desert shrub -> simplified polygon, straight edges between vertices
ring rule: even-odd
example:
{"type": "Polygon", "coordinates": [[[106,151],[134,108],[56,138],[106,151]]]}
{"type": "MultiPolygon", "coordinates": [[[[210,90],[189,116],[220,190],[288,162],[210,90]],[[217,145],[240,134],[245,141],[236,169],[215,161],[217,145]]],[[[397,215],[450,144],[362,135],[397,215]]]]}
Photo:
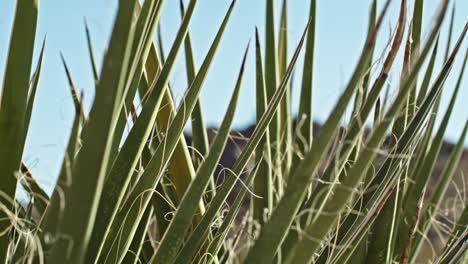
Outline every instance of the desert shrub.
{"type": "MultiPolygon", "coordinates": [[[[69,142],[55,189],[51,194],[45,192],[22,159],[46,44],[45,40],[32,78],[31,73],[38,7],[36,0],[18,0],[11,37],[0,104],[0,256],[2,262],[53,263],[207,263],[216,262],[271,263],[369,263],[416,262],[428,237],[428,231],[436,225],[443,225],[441,236],[448,241],[430,258],[437,263],[454,263],[466,258],[468,211],[465,200],[450,221],[441,222],[438,213],[463,153],[467,124],[441,172],[426,192],[442,147],[444,135],[461,86],[467,54],[446,111],[438,109],[445,81],[459,55],[467,29],[466,24],[453,49],[447,51],[440,72],[434,72],[441,25],[447,16],[448,0],[442,1],[424,41],[421,37],[423,0],[415,0],[413,16],[407,14],[407,1],[403,0],[392,40],[382,60],[374,64],[374,50],[390,1],[378,12],[377,1],[373,1],[369,15],[368,34],[356,66],[334,108],[318,133],[313,134],[312,113],[313,72],[314,66],[316,15],[316,0],[310,0],[310,19],[292,55],[287,55],[288,33],[275,27],[274,1],[266,1],[265,49],[261,47],[257,30],[253,43],[247,47],[224,119],[210,144],[205,127],[199,95],[236,3],[232,2],[200,67],[196,71],[189,30],[198,0],[191,0],[185,11],[181,2],[182,21],[172,46],[164,58],[154,38],[165,0],[145,0],[142,6],[135,0],[120,0],[110,41],[99,74],[94,60],[91,37],[87,29],[88,44],[95,81],[96,94],[90,112],[85,112],[64,58],[63,63],[75,105],[75,116],[69,142]],[[230,135],[249,49],[255,51],[256,91],[256,122],[254,131],[246,140],[232,168],[225,168],[223,181],[218,183],[217,167],[230,135]],[[189,85],[177,109],[171,95],[169,81],[173,67],[183,49],[185,53],[185,66],[189,85]],[[301,75],[299,112],[294,130],[291,112],[291,77],[294,71],[301,75]],[[391,72],[402,74],[394,96],[385,96],[384,90],[391,72]],[[19,204],[16,195],[17,184],[29,194],[27,204],[19,204]],[[192,123],[192,142],[189,146],[183,133],[189,119],[192,123]],[[403,50],[403,69],[393,66],[399,50],[403,50]],[[294,68],[301,52],[305,52],[303,69],[294,68]],[[352,109],[352,114],[346,125],[341,122],[347,109],[352,109]],[[142,110],[135,110],[135,97],[142,110]],[[435,120],[439,114],[442,119],[439,125],[435,120]]],[[[287,1],[283,0],[280,28],[287,28],[287,1]]],[[[446,40],[450,49],[451,33],[446,40]]]]}

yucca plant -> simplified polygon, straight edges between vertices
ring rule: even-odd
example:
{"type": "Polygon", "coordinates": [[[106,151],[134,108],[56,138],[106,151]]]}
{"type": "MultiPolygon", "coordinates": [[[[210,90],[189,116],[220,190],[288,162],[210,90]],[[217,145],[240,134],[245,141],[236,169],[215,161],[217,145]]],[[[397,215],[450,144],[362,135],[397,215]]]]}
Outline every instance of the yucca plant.
{"type": "MultiPolygon", "coordinates": [[[[110,41],[99,74],[94,57],[90,31],[86,25],[87,43],[95,81],[96,94],[90,111],[86,113],[64,56],[62,60],[74,101],[75,113],[71,134],[55,189],[51,194],[45,192],[22,160],[46,45],[44,40],[34,74],[31,74],[38,5],[38,0],[21,0],[17,2],[0,103],[0,262],[8,263],[312,263],[415,263],[422,259],[428,233],[438,221],[437,214],[458,167],[463,152],[468,124],[466,120],[462,134],[431,191],[426,192],[442,147],[445,132],[461,87],[468,55],[467,50],[448,107],[444,112],[439,107],[445,82],[459,54],[468,28],[466,24],[453,49],[450,43],[454,21],[452,16],[446,54],[440,72],[434,72],[440,41],[439,34],[449,6],[449,0],[443,0],[424,41],[422,37],[423,0],[415,0],[413,15],[407,14],[408,1],[401,0],[396,30],[382,62],[374,63],[374,48],[391,1],[387,0],[379,13],[376,0],[372,1],[367,37],[355,69],[331,113],[317,135],[313,134],[312,101],[316,31],[317,0],[310,0],[310,17],[292,56],[288,56],[288,35],[286,30],[277,31],[274,0],[266,0],[265,50],[260,46],[260,31],[256,30],[253,43],[247,45],[232,95],[223,120],[210,145],[199,95],[237,2],[232,1],[200,67],[196,69],[189,30],[191,20],[196,14],[197,0],[190,0],[186,9],[181,1],[182,21],[172,46],[165,55],[159,42],[154,41],[165,0],[120,0],[110,41]],[[216,169],[229,139],[250,48],[254,49],[256,72],[256,124],[233,166],[225,171],[224,180],[219,183],[216,169]],[[175,63],[184,49],[188,88],[176,110],[169,81],[175,63]],[[291,97],[292,74],[302,74],[298,115],[293,129],[291,97]],[[401,75],[395,96],[384,95],[389,76],[393,71],[401,75]],[[16,194],[18,184],[29,194],[28,204],[19,203],[16,194]],[[187,144],[184,130],[190,118],[192,123],[192,145],[187,144]],[[403,69],[393,66],[400,51],[404,49],[403,69]],[[303,70],[295,69],[301,52],[305,52],[303,70]],[[343,124],[345,112],[352,108],[351,118],[343,124]],[[435,120],[439,114],[443,118],[439,125],[435,120]]],[[[467,261],[468,211],[465,200],[444,227],[446,245],[428,259],[437,263],[454,263],[467,261]]],[[[279,26],[284,30],[288,25],[287,1],[283,0],[279,26]]]]}

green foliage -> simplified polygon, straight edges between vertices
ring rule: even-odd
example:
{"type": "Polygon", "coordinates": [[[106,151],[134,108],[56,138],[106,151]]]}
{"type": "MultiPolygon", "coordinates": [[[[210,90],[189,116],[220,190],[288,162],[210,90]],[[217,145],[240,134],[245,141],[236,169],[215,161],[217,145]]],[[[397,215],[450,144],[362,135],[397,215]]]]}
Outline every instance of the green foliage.
{"type": "MultiPolygon", "coordinates": [[[[358,62],[341,96],[317,135],[313,134],[312,100],[315,64],[317,16],[320,12],[320,1],[310,0],[309,22],[289,59],[288,54],[288,0],[282,1],[281,15],[276,18],[274,0],[266,0],[265,50],[261,45],[259,29],[255,31],[256,125],[232,167],[225,171],[224,181],[219,183],[215,172],[222,155],[226,152],[248,59],[249,44],[242,59],[240,72],[223,121],[210,146],[199,96],[236,5],[233,0],[200,67],[196,71],[189,26],[196,14],[197,0],[190,0],[186,10],[180,1],[182,21],[172,46],[165,57],[160,41],[154,41],[165,0],[145,0],[141,7],[138,1],[120,0],[110,41],[99,74],[93,51],[91,33],[85,21],[86,42],[96,87],[96,94],[90,113],[83,113],[82,99],[73,81],[72,68],[61,56],[75,110],[73,127],[56,186],[52,194],[47,194],[22,159],[40,76],[46,44],[44,40],[35,72],[31,73],[37,14],[37,0],[18,1],[10,43],[0,105],[0,263],[236,263],[415,263],[425,257],[427,235],[438,225],[438,216],[451,184],[457,176],[468,128],[468,121],[439,178],[434,181],[433,176],[444,143],[443,139],[462,85],[468,54],[467,50],[446,112],[438,110],[446,81],[459,54],[468,29],[466,24],[454,47],[450,50],[451,36],[455,26],[452,12],[445,59],[440,70],[436,71],[439,36],[448,7],[448,0],[443,1],[427,34],[422,27],[424,1],[416,0],[409,29],[406,0],[401,0],[395,35],[382,64],[373,62],[376,43],[391,1],[386,1],[378,16],[377,1],[372,1],[367,37],[358,62]],[[178,108],[172,97],[169,82],[174,67],[184,47],[188,88],[178,108]],[[301,53],[304,53],[299,107],[291,105],[292,76],[301,53]],[[381,105],[381,95],[391,73],[402,73],[394,98],[385,98],[386,104],[381,105]],[[29,195],[28,204],[20,204],[15,194],[18,183],[29,195]],[[402,70],[393,66],[407,35],[402,70]],[[188,146],[183,133],[191,118],[193,146],[188,146]],[[342,121],[348,108],[353,110],[350,120],[344,127],[342,121]],[[291,114],[295,109],[299,112],[294,130],[291,114]],[[372,126],[366,127],[371,111],[375,111],[372,126]],[[137,97],[142,111],[136,111],[134,103],[137,97]],[[434,122],[441,111],[441,124],[434,122]],[[125,127],[131,123],[129,133],[124,133],[125,127]]],[[[437,249],[431,258],[438,263],[453,263],[466,257],[466,239],[468,222],[466,200],[461,207],[452,212],[451,225],[444,225],[446,243],[437,249]]]]}

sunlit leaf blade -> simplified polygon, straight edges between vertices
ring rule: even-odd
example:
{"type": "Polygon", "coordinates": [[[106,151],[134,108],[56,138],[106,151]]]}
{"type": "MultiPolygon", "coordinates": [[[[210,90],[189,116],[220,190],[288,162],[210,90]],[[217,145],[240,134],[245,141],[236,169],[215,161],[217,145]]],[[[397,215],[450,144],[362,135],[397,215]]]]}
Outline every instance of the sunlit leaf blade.
{"type": "MultiPolygon", "coordinates": [[[[270,166],[271,166],[271,149],[269,145],[269,131],[267,130],[255,151],[255,160],[258,165],[257,174],[253,183],[253,190],[257,195],[259,197],[252,197],[252,213],[253,221],[261,225],[264,221],[264,216],[265,210],[271,211],[273,207],[273,191],[274,191],[270,166]]],[[[256,114],[257,122],[261,122],[260,121],[265,112],[267,107],[265,83],[264,78],[261,49],[260,44],[260,39],[258,29],[256,29],[255,45],[256,51],[256,114]]]]}
{"type": "MultiPolygon", "coordinates": [[[[283,175],[282,178],[278,178],[279,181],[286,182],[287,180],[287,172],[289,171],[292,160],[291,150],[292,151],[291,145],[292,139],[291,100],[291,81],[289,87],[286,91],[286,93],[280,105],[279,112],[279,124],[278,122],[279,135],[278,150],[280,163],[278,165],[280,170],[283,175]]],[[[288,15],[287,0],[283,0],[279,33],[278,58],[278,77],[281,79],[285,72],[287,67],[288,53],[288,15]]],[[[283,187],[279,184],[280,188],[278,194],[281,195],[283,187]]]]}
{"type": "MultiPolygon", "coordinates": [[[[201,164],[203,156],[204,158],[208,152],[209,144],[207,132],[204,121],[201,103],[201,100],[199,99],[196,104],[192,114],[191,120],[192,138],[192,157],[194,168],[196,171],[201,164]]],[[[187,79],[187,83],[190,84],[192,83],[195,77],[195,62],[191,40],[190,33],[188,33],[185,40],[185,52],[187,79]]],[[[209,190],[206,200],[209,201],[215,193],[216,188],[213,176],[210,180],[209,190]]],[[[183,1],[181,0],[180,3],[181,14],[183,15],[185,13],[184,8],[183,1]]]]}
{"type": "Polygon", "coordinates": [[[48,260],[53,263],[62,262],[67,259],[71,263],[80,263],[84,260],[91,236],[106,173],[110,163],[109,156],[116,120],[123,104],[126,72],[128,67],[129,52],[133,38],[131,23],[135,1],[120,1],[116,20],[110,42],[108,51],[105,57],[99,82],[97,86],[95,100],[89,115],[89,120],[83,132],[83,146],[72,169],[73,178],[78,179],[73,181],[64,198],[67,205],[63,211],[63,218],[58,228],[61,235],[69,238],[59,243],[55,243],[48,260]]]}
{"type": "Polygon", "coordinates": [[[283,0],[282,3],[279,32],[279,40],[277,60],[278,60],[278,74],[280,78],[283,76],[287,68],[288,58],[288,0],[283,0]]]}
{"type": "MultiPolygon", "coordinates": [[[[156,149],[144,172],[129,195],[125,203],[123,204],[121,212],[115,218],[100,257],[100,261],[120,261],[125,253],[134,234],[137,226],[142,216],[141,208],[146,208],[153,193],[148,191],[154,189],[159,182],[164,173],[173,152],[183,132],[183,128],[188,120],[196,102],[213,59],[234,7],[235,1],[233,1],[225,17],[205,59],[195,79],[192,83],[182,101],[177,113],[168,129],[169,133],[165,134],[163,139],[156,149]],[[121,239],[122,237],[124,241],[117,241],[121,239]]],[[[186,16],[193,12],[196,1],[191,0],[186,16]]],[[[183,30],[187,32],[187,24],[183,30]]]]}
{"type": "Polygon", "coordinates": [[[92,44],[90,31],[88,25],[86,18],[84,18],[85,31],[86,35],[87,44],[89,56],[91,64],[93,75],[95,82],[97,82],[99,78],[97,67],[95,60],[93,48],[92,44]]]}
{"type": "MultiPolygon", "coordinates": [[[[17,2],[6,65],[4,76],[2,92],[0,99],[0,147],[0,190],[5,196],[14,199],[17,185],[17,179],[15,174],[19,171],[20,167],[25,136],[23,136],[26,129],[24,122],[27,108],[29,85],[36,30],[38,6],[37,0],[25,0],[17,2]]],[[[0,213],[0,262],[4,263],[7,260],[8,254],[10,219],[3,210],[0,213]]],[[[12,208],[8,200],[5,200],[2,195],[0,202],[12,208]]]]}
{"type": "MultiPolygon", "coordinates": [[[[267,98],[268,104],[272,100],[272,96],[277,88],[278,70],[278,62],[276,45],[275,20],[275,14],[274,1],[269,0],[266,1],[265,42],[265,52],[264,75],[267,98]]],[[[280,117],[280,107],[274,117],[269,126],[271,160],[272,162],[270,168],[272,172],[273,181],[275,192],[280,193],[283,185],[281,174],[281,160],[279,148],[279,141],[280,129],[279,125],[280,117]]]]}
{"type": "MultiPolygon", "coordinates": [[[[296,123],[294,143],[292,147],[293,154],[290,174],[294,173],[294,171],[304,154],[309,151],[312,143],[313,133],[312,104],[313,83],[314,69],[315,40],[316,22],[316,0],[312,0],[310,3],[309,19],[311,19],[311,24],[307,33],[304,60],[299,107],[296,123]]],[[[291,229],[289,232],[284,244],[282,246],[282,253],[288,252],[289,248],[293,241],[297,240],[297,232],[291,229]]]]}
{"type": "MultiPolygon", "coordinates": [[[[421,43],[422,27],[423,16],[424,0],[416,0],[414,4],[413,14],[411,26],[411,34],[410,51],[411,49],[410,58],[411,62],[417,59],[419,55],[419,51],[421,43]]],[[[414,84],[408,100],[408,119],[410,120],[414,114],[416,110],[417,90],[416,91],[417,83],[417,79],[414,84]]]]}
{"type": "MultiPolygon", "coordinates": [[[[199,99],[192,114],[192,140],[194,149],[195,149],[192,155],[192,159],[194,160],[194,166],[196,170],[201,162],[200,159],[205,156],[208,152],[209,146],[208,138],[206,130],[203,119],[202,109],[201,108],[200,101],[199,99]]],[[[185,62],[186,66],[187,80],[188,84],[192,83],[195,77],[195,62],[194,58],[192,45],[191,40],[190,33],[188,33],[185,39],[185,62]]],[[[185,12],[183,2],[182,0],[180,2],[180,6],[182,17],[185,12]]]]}
{"type": "MultiPolygon", "coordinates": [[[[316,8],[316,0],[312,0],[310,6],[309,16],[312,21],[307,33],[307,37],[305,51],[303,71],[298,117],[296,128],[295,143],[295,149],[297,146],[298,155],[302,155],[309,150],[312,142],[313,131],[312,128],[313,124],[312,117],[312,102],[313,82],[314,70],[315,48],[315,36],[317,15],[316,8]]],[[[292,170],[299,161],[300,157],[294,156],[292,170]]]]}
{"type": "Polygon", "coordinates": [[[46,42],[47,37],[45,37],[42,45],[38,61],[36,67],[36,69],[34,73],[30,82],[30,85],[26,111],[25,116],[23,136],[23,141],[22,139],[23,145],[23,153],[26,140],[30,125],[30,121],[31,119],[35,101],[39,81],[41,73],[43,61],[46,42]]]}
{"type": "Polygon", "coordinates": [[[180,247],[183,244],[185,235],[191,224],[191,220],[196,212],[198,201],[200,201],[212,175],[220,159],[227,142],[229,135],[236,108],[242,81],[248,49],[247,49],[243,59],[241,68],[234,92],[231,97],[231,101],[226,112],[226,114],[215,139],[204,161],[200,166],[194,179],[187,191],[178,207],[176,213],[162,239],[154,259],[153,263],[172,263],[176,257],[180,247]]]}
{"type": "Polygon", "coordinates": [[[331,143],[331,139],[338,129],[341,117],[345,111],[358,82],[365,71],[364,68],[371,56],[371,48],[375,45],[376,35],[382,19],[388,6],[388,1],[378,22],[375,30],[368,38],[365,45],[357,66],[343,94],[336,105],[334,110],[324,125],[316,140],[313,141],[311,149],[299,164],[295,172],[290,176],[289,181],[283,196],[279,202],[270,219],[264,226],[261,231],[260,235],[254,245],[250,250],[245,263],[268,263],[272,261],[281,243],[285,237],[288,229],[292,223],[296,214],[300,207],[308,188],[307,184],[313,176],[318,164],[323,157],[322,153],[326,152],[331,143]]]}
{"type": "MultiPolygon", "coordinates": [[[[282,98],[283,98],[286,89],[304,42],[307,26],[304,32],[285,73],[268,106],[262,118],[258,121],[254,132],[251,136],[244,149],[234,164],[232,169],[224,182],[218,190],[198,225],[192,233],[185,246],[179,254],[176,261],[178,263],[182,260],[186,260],[190,259],[196,254],[196,250],[203,241],[207,234],[210,226],[214,220],[218,212],[220,211],[238,180],[240,175],[244,172],[245,167],[260,143],[268,126],[273,118],[282,98]]],[[[242,199],[245,197],[241,192],[236,199],[242,199]]],[[[247,181],[248,184],[253,178],[251,176],[247,181]]]]}
{"type": "MultiPolygon", "coordinates": [[[[76,86],[71,75],[70,69],[69,68],[62,53],[60,54],[61,58],[61,59],[66,75],[69,86],[72,99],[74,106],[75,112],[76,112],[80,111],[81,105],[81,104],[78,92],[76,88],[76,86]]],[[[82,126],[86,120],[86,118],[82,112],[80,123],[82,126]]]]}
{"type": "Polygon", "coordinates": [[[110,160],[113,161],[117,155],[124,131],[128,121],[128,117],[133,103],[143,70],[152,42],[157,24],[161,14],[163,1],[149,0],[150,1],[145,1],[135,25],[135,38],[133,41],[129,59],[129,68],[126,74],[127,76],[125,90],[126,94],[125,99],[124,106],[121,110],[117,124],[114,133],[114,137],[110,156],[110,160]]]}

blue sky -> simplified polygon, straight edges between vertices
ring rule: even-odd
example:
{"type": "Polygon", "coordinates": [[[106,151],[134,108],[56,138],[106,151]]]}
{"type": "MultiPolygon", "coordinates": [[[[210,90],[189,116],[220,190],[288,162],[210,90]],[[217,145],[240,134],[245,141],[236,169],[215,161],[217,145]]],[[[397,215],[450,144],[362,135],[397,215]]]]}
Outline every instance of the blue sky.
{"type": "MultiPolygon", "coordinates": [[[[83,17],[87,18],[90,27],[96,58],[100,62],[110,34],[118,0],[40,0],[35,56],[36,60],[42,40],[47,32],[47,44],[43,68],[27,145],[25,159],[42,182],[53,183],[58,171],[67,142],[73,115],[73,108],[64,71],[58,55],[63,52],[77,86],[85,95],[85,106],[89,109],[93,96],[93,78],[88,57],[83,22],[83,17]]],[[[318,0],[317,32],[313,111],[315,120],[323,121],[333,107],[355,65],[363,44],[367,27],[368,14],[371,0],[318,0]]],[[[206,82],[201,97],[208,126],[216,126],[221,121],[234,85],[245,46],[254,35],[254,27],[258,26],[263,35],[265,0],[239,0],[206,82]]],[[[199,0],[191,27],[191,34],[195,51],[195,58],[198,66],[205,55],[231,0],[199,0]]],[[[254,121],[255,103],[254,58],[251,52],[239,105],[235,120],[235,126],[241,129],[254,121]]],[[[289,23],[288,27],[290,54],[295,47],[308,17],[309,0],[289,0],[289,23]]],[[[0,81],[2,81],[15,5],[15,0],[0,0],[0,81]]],[[[180,21],[178,0],[166,0],[161,21],[165,50],[169,49],[180,21]]],[[[468,109],[462,105],[468,101],[468,79],[465,77],[446,137],[452,142],[458,138],[468,115],[468,109]]],[[[390,29],[394,29],[398,13],[399,1],[393,1],[378,43],[376,58],[382,52],[389,38],[390,29]]],[[[184,71],[182,52],[172,76],[171,82],[176,99],[180,99],[186,87],[186,76],[184,71]]],[[[458,36],[468,19],[468,0],[451,0],[456,6],[454,37],[458,36]]],[[[459,57],[447,82],[441,107],[445,109],[461,65],[459,57]]],[[[425,1],[423,31],[427,30],[440,1],[425,1]]],[[[402,62],[397,60],[395,70],[389,79],[393,91],[397,86],[402,62]]],[[[293,113],[297,112],[299,89],[293,87],[293,113]]],[[[448,22],[447,18],[440,38],[444,41],[447,34],[448,22]]],[[[297,68],[296,81],[301,76],[302,62],[301,58],[297,68]]],[[[276,0],[276,13],[278,17],[282,1],[276,0]]],[[[409,1],[408,6],[412,15],[413,1],[409,1]]],[[[442,65],[440,54],[436,70],[442,65]]],[[[468,49],[465,42],[461,56],[468,49]]]]}

